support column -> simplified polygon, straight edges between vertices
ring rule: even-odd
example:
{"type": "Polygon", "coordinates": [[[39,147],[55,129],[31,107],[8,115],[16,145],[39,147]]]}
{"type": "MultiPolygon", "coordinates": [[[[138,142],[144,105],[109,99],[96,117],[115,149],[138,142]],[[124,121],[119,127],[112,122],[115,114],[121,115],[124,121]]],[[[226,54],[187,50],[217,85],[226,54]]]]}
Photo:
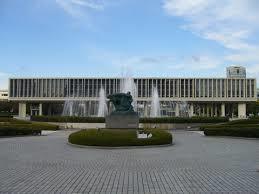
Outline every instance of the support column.
{"type": "Polygon", "coordinates": [[[209,116],[214,117],[214,105],[212,103],[210,106],[211,109],[210,110],[211,114],[210,112],[211,115],[209,116]]]}
{"type": "Polygon", "coordinates": [[[24,118],[26,117],[26,103],[19,103],[19,117],[24,118]]]}
{"type": "Polygon", "coordinates": [[[42,116],[42,103],[40,103],[39,106],[39,116],[42,116]]]}
{"type": "Polygon", "coordinates": [[[180,104],[176,103],[175,108],[175,116],[178,117],[180,116],[179,111],[179,105],[180,104]]]}
{"type": "Polygon", "coordinates": [[[51,104],[48,104],[48,116],[52,115],[52,111],[51,104]]]}
{"type": "Polygon", "coordinates": [[[73,103],[71,103],[69,107],[69,116],[73,116],[73,103]]]}
{"type": "Polygon", "coordinates": [[[144,117],[148,117],[148,102],[144,102],[144,117]]]}
{"type": "Polygon", "coordinates": [[[225,104],[223,102],[221,105],[221,117],[225,117],[225,104]]]}
{"type": "Polygon", "coordinates": [[[193,104],[190,104],[189,111],[189,117],[193,117],[194,113],[194,108],[193,104]]]}
{"type": "Polygon", "coordinates": [[[246,104],[244,103],[239,103],[238,106],[238,118],[246,118],[246,104]]]}
{"type": "Polygon", "coordinates": [[[205,117],[205,105],[203,103],[202,108],[202,116],[205,117]]]}

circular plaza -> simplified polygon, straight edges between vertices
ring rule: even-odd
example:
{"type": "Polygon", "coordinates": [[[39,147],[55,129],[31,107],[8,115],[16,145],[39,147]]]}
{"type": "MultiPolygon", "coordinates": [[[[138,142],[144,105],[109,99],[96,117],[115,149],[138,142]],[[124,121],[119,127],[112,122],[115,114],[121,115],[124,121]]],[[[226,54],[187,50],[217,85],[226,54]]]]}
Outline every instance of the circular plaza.
{"type": "Polygon", "coordinates": [[[43,136],[0,138],[0,193],[259,193],[259,188],[258,184],[259,176],[259,143],[258,139],[215,137],[205,137],[200,132],[182,131],[174,131],[174,146],[151,148],[123,149],[107,149],[81,148],[73,147],[67,144],[67,137],[72,131],[67,130],[59,131],[43,136]]]}

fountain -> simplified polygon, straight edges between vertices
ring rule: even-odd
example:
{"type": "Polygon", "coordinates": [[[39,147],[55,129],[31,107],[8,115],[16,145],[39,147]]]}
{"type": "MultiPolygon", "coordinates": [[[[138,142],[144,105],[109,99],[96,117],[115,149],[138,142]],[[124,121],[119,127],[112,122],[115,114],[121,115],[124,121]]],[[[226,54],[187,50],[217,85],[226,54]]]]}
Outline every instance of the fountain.
{"type": "Polygon", "coordinates": [[[158,92],[157,87],[154,87],[152,91],[152,97],[151,106],[150,117],[161,117],[161,113],[160,102],[158,92]]]}
{"type": "Polygon", "coordinates": [[[136,101],[137,95],[137,87],[135,83],[134,82],[134,78],[131,77],[127,75],[122,79],[121,80],[120,91],[121,93],[125,93],[130,92],[132,96],[133,100],[132,105],[134,110],[137,111],[137,99],[136,101]]]}
{"type": "Polygon", "coordinates": [[[108,111],[106,101],[106,97],[105,90],[102,88],[101,88],[99,93],[98,108],[98,112],[97,116],[100,117],[102,117],[106,116],[108,111]]]}
{"type": "Polygon", "coordinates": [[[187,102],[186,101],[182,101],[178,103],[179,109],[179,116],[182,117],[189,117],[189,106],[187,102]]]}
{"type": "Polygon", "coordinates": [[[73,100],[69,99],[65,101],[63,109],[62,116],[76,116],[83,117],[87,115],[86,108],[86,101],[84,100],[73,100]]]}

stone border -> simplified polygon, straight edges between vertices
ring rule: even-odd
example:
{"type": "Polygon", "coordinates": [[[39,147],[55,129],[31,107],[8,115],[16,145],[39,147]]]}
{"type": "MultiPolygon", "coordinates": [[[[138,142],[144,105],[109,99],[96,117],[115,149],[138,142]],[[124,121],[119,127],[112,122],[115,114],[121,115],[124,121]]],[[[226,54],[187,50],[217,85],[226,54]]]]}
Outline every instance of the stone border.
{"type": "Polygon", "coordinates": [[[98,149],[134,149],[149,148],[154,148],[165,147],[169,147],[175,145],[174,143],[161,145],[157,145],[141,146],[123,146],[117,147],[101,146],[89,146],[83,145],[73,144],[69,142],[67,142],[67,144],[73,147],[82,148],[98,149]]]}

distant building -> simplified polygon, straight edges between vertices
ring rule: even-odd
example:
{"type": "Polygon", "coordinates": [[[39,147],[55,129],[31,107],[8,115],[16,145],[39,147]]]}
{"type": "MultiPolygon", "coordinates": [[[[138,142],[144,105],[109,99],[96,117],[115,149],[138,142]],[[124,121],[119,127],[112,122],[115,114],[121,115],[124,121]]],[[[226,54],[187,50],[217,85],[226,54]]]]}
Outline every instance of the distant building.
{"type": "Polygon", "coordinates": [[[241,66],[229,66],[231,67],[227,67],[227,72],[226,70],[227,76],[227,78],[246,78],[246,68],[241,66]]]}
{"type": "MultiPolygon", "coordinates": [[[[129,91],[134,94],[135,107],[141,117],[147,117],[151,114],[153,89],[157,88],[161,111],[161,116],[180,116],[187,112],[191,116],[205,116],[209,117],[224,116],[244,118],[248,115],[246,108],[248,103],[257,101],[257,87],[255,78],[246,78],[245,68],[241,67],[229,67],[227,70],[227,78],[201,78],[195,77],[191,78],[147,77],[131,78],[129,85],[133,86],[135,92],[129,91]]],[[[105,90],[105,96],[123,91],[121,89],[126,79],[122,77],[113,78],[103,77],[98,78],[88,77],[75,78],[71,77],[63,78],[39,78],[9,78],[9,100],[19,102],[19,117],[25,117],[28,113],[31,115],[61,115],[63,111],[63,107],[70,104],[69,109],[69,115],[86,116],[97,116],[98,112],[98,101],[101,88],[105,90]],[[28,112],[25,107],[29,107],[28,112]]],[[[107,102],[108,112],[112,111],[112,106],[107,102]]]]}
{"type": "Polygon", "coordinates": [[[259,101],[259,88],[257,88],[257,98],[259,101]]]}
{"type": "Polygon", "coordinates": [[[0,101],[7,101],[9,96],[8,95],[8,90],[0,90],[0,101]]]}

